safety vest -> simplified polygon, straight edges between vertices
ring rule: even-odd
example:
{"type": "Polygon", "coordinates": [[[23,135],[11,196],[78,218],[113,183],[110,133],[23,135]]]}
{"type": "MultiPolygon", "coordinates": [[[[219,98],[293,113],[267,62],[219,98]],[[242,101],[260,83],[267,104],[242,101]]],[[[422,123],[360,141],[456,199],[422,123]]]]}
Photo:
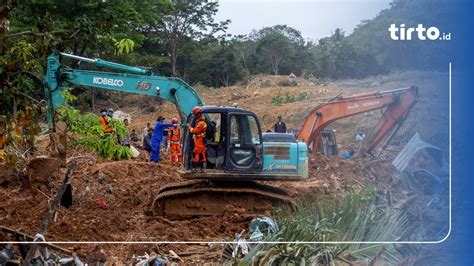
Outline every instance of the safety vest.
{"type": "Polygon", "coordinates": [[[169,140],[171,144],[179,144],[180,142],[181,136],[181,132],[179,127],[171,127],[168,132],[168,140],[169,140]]]}
{"type": "Polygon", "coordinates": [[[107,119],[102,116],[101,115],[99,121],[102,127],[104,133],[107,133],[112,132],[112,128],[109,127],[107,119]]]}
{"type": "Polygon", "coordinates": [[[201,137],[205,138],[206,134],[207,124],[204,120],[198,120],[195,127],[190,129],[190,132],[196,137],[201,137]]]}

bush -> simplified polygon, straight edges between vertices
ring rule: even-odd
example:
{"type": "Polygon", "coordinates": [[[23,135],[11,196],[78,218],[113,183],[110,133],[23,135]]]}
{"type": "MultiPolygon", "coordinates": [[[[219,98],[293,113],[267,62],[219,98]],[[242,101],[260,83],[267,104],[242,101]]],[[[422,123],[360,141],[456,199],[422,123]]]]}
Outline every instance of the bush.
{"type": "Polygon", "coordinates": [[[272,85],[271,81],[269,80],[263,80],[260,84],[260,88],[264,88],[271,87],[272,85]]]}
{"type": "Polygon", "coordinates": [[[58,110],[61,117],[66,123],[69,131],[75,134],[74,139],[71,144],[74,146],[80,146],[84,148],[98,153],[98,155],[109,159],[122,160],[130,159],[132,155],[130,148],[117,144],[117,136],[124,140],[126,133],[126,129],[122,121],[113,118],[108,124],[114,129],[114,134],[104,133],[99,121],[99,117],[92,113],[88,113],[81,115],[79,111],[68,105],[62,105],[58,110]]]}
{"type": "Polygon", "coordinates": [[[281,94],[281,92],[280,92],[273,98],[272,99],[272,105],[279,106],[283,104],[284,102],[284,100],[281,94]]]}
{"type": "Polygon", "coordinates": [[[309,94],[306,92],[299,93],[297,96],[295,96],[287,92],[283,97],[280,91],[276,96],[272,98],[272,105],[279,106],[286,103],[290,103],[307,100],[309,98],[309,94]]]}

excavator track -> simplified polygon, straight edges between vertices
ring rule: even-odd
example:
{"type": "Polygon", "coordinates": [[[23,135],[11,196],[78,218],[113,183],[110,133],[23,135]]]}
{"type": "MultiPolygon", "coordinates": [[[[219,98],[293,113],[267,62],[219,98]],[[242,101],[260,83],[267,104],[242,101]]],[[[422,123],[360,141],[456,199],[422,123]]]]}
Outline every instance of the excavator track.
{"type": "Polygon", "coordinates": [[[162,216],[172,220],[182,219],[205,216],[220,215],[233,208],[241,213],[255,215],[269,215],[274,208],[285,205],[289,206],[293,205],[293,200],[285,191],[278,188],[251,181],[226,181],[193,180],[182,182],[169,184],[161,189],[153,202],[153,210],[155,215],[162,216]]]}

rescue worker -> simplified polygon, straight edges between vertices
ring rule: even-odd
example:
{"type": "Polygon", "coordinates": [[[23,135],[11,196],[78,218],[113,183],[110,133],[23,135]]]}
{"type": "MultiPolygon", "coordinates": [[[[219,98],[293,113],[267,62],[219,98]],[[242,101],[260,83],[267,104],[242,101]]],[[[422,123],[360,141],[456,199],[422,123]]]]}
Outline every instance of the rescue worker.
{"type": "Polygon", "coordinates": [[[163,138],[163,132],[164,128],[172,127],[174,125],[172,124],[167,124],[163,122],[165,118],[161,116],[159,116],[156,123],[154,128],[154,132],[151,141],[151,152],[150,161],[159,163],[160,159],[160,150],[161,142],[163,138]]]}
{"type": "Polygon", "coordinates": [[[353,149],[347,149],[349,150],[342,151],[339,155],[339,157],[344,159],[351,160],[354,154],[355,153],[353,149]]]}
{"type": "Polygon", "coordinates": [[[143,132],[142,137],[143,139],[147,134],[148,136],[148,132],[151,127],[151,125],[148,121],[146,125],[146,126],[143,132]]]}
{"type": "Polygon", "coordinates": [[[112,119],[114,114],[114,111],[111,107],[108,111],[107,116],[108,114],[109,119],[112,119]]]}
{"type": "Polygon", "coordinates": [[[192,113],[194,114],[195,122],[195,127],[191,127],[191,125],[187,124],[187,127],[192,135],[193,133],[194,149],[193,151],[194,155],[192,161],[193,167],[192,171],[196,171],[197,166],[200,166],[202,172],[207,166],[206,147],[205,143],[207,124],[205,121],[204,115],[202,113],[202,109],[197,106],[193,108],[192,113]]]}
{"type": "Polygon", "coordinates": [[[99,119],[99,121],[102,127],[104,133],[109,133],[113,132],[113,130],[109,125],[108,113],[106,109],[104,108],[102,109],[101,110],[101,115],[99,119]]]}
{"type": "Polygon", "coordinates": [[[122,141],[120,137],[121,136],[117,136],[119,140],[120,141],[118,142],[122,144],[122,146],[130,147],[130,140],[129,127],[128,129],[129,123],[129,121],[126,117],[123,121],[126,130],[125,135],[125,137],[122,141]]]}
{"type": "Polygon", "coordinates": [[[168,150],[169,146],[167,145],[169,145],[168,140],[168,128],[165,128],[163,131],[162,147],[161,147],[163,151],[164,151],[168,150]]]}
{"type": "Polygon", "coordinates": [[[274,132],[279,133],[286,133],[287,131],[286,124],[282,121],[282,117],[280,114],[278,117],[278,121],[274,126],[274,132]]]}
{"type": "Polygon", "coordinates": [[[138,134],[137,134],[135,129],[132,129],[130,136],[130,140],[131,144],[136,145],[139,141],[139,139],[138,134]]]}
{"type": "Polygon", "coordinates": [[[178,123],[178,119],[173,117],[171,121],[173,125],[168,131],[168,134],[167,139],[169,143],[170,147],[170,155],[171,163],[179,166],[181,164],[182,160],[181,145],[180,140],[181,142],[181,130],[178,123]]]}
{"type": "Polygon", "coordinates": [[[143,138],[143,143],[142,145],[144,150],[149,151],[147,152],[151,153],[151,141],[153,134],[154,129],[149,127],[147,135],[143,138]]]}
{"type": "Polygon", "coordinates": [[[366,135],[362,132],[359,132],[356,136],[355,138],[356,142],[361,142],[365,139],[366,135]]]}

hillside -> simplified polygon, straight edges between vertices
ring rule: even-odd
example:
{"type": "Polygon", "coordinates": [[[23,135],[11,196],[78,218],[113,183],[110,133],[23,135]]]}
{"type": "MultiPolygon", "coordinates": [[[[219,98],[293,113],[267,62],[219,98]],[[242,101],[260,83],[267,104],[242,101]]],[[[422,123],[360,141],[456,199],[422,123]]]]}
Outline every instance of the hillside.
{"type": "MultiPolygon", "coordinates": [[[[419,87],[419,100],[402,130],[398,135],[401,140],[406,141],[417,131],[427,140],[446,149],[448,106],[448,74],[444,72],[433,72],[412,71],[408,72],[397,72],[385,76],[381,75],[358,80],[345,80],[317,84],[301,78],[296,78],[298,85],[293,87],[281,86],[277,84],[289,80],[289,76],[255,76],[248,82],[224,88],[214,89],[202,89],[198,91],[205,104],[210,105],[238,106],[256,113],[259,118],[263,132],[271,128],[276,121],[278,115],[282,115],[287,127],[296,133],[300,128],[307,115],[319,104],[341,94],[348,95],[364,92],[395,89],[414,85],[419,87]],[[287,93],[295,97],[301,94],[308,95],[305,100],[276,105],[271,102],[279,93],[284,98],[287,93]],[[434,124],[441,128],[446,128],[442,136],[437,135],[429,128],[434,124]],[[437,112],[431,112],[432,108],[436,108],[437,112]]],[[[145,96],[117,93],[115,100],[120,109],[132,115],[131,128],[142,131],[148,121],[154,123],[159,114],[169,119],[178,116],[176,109],[173,105],[166,102],[160,102],[145,96]],[[155,112],[143,114],[144,107],[136,103],[154,106],[155,112]]],[[[371,112],[371,113],[340,120],[329,126],[337,131],[338,139],[341,144],[350,144],[354,136],[360,131],[368,133],[380,117],[380,112],[371,112]]]]}

